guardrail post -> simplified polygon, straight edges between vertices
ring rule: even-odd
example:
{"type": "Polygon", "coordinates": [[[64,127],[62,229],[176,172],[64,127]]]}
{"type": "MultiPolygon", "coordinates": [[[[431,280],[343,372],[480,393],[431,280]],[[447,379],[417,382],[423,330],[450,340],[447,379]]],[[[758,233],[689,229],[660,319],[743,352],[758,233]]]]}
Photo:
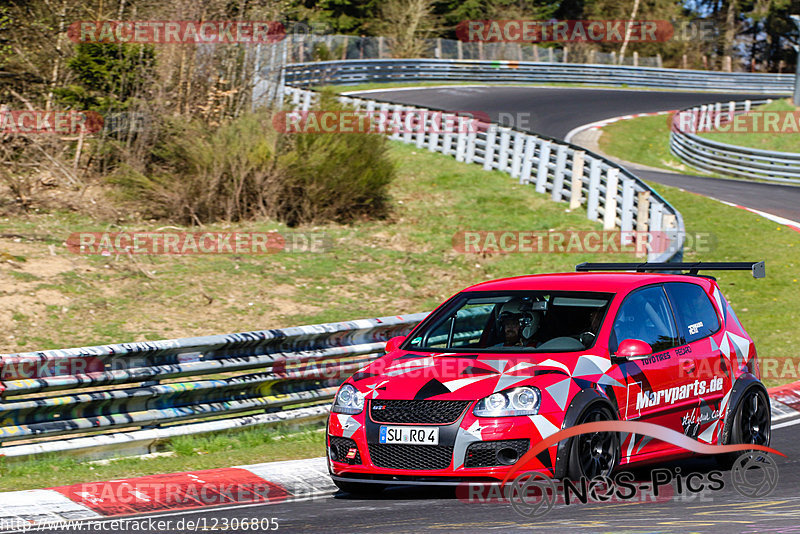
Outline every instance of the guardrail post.
{"type": "Polygon", "coordinates": [[[496,127],[492,124],[490,124],[486,133],[486,140],[484,156],[484,162],[483,166],[484,170],[492,170],[494,167],[494,156],[496,140],[496,127]]]}
{"type": "MultiPolygon", "coordinates": [[[[446,127],[442,139],[442,154],[449,155],[453,154],[452,144],[453,134],[450,127],[446,127]]],[[[456,136],[461,127],[461,123],[456,115],[448,114],[443,119],[443,123],[455,125],[456,131],[456,136]]]]}
{"type": "Polygon", "coordinates": [[[414,117],[415,107],[406,107],[402,109],[404,109],[403,124],[404,125],[403,132],[403,142],[410,144],[413,138],[413,131],[414,117]]]}
{"type": "Polygon", "coordinates": [[[664,205],[660,202],[652,202],[650,205],[650,217],[649,230],[651,233],[654,232],[661,231],[662,227],[662,217],[663,209],[664,205]]]}
{"type": "Polygon", "coordinates": [[[509,149],[510,134],[508,129],[501,127],[500,138],[500,148],[498,154],[498,170],[505,172],[508,170],[509,149]]]}
{"type": "Polygon", "coordinates": [[[585,151],[576,151],[573,156],[571,175],[570,198],[570,210],[576,209],[581,206],[582,200],[583,172],[585,151]]]}
{"type": "Polygon", "coordinates": [[[525,137],[523,133],[514,131],[513,148],[511,168],[510,174],[514,178],[519,178],[520,174],[522,154],[524,149],[525,137]]]}
{"type": "Polygon", "coordinates": [[[636,225],[636,234],[637,244],[636,249],[638,257],[647,257],[647,248],[648,238],[647,234],[648,228],[648,221],[650,197],[651,191],[643,191],[638,194],[636,225]]]}
{"type": "Polygon", "coordinates": [[[428,121],[429,117],[427,111],[421,110],[419,115],[420,119],[417,123],[416,142],[416,147],[420,149],[424,147],[426,130],[428,126],[428,121]]]}
{"type": "Polygon", "coordinates": [[[540,193],[546,193],[546,186],[550,156],[551,146],[551,141],[543,141],[540,146],[539,158],[537,172],[536,191],[540,193]]]}
{"type": "Polygon", "coordinates": [[[470,127],[467,135],[466,142],[466,146],[465,163],[473,163],[475,154],[477,132],[476,134],[475,128],[470,127]]]}
{"type": "Polygon", "coordinates": [[[623,235],[622,243],[627,245],[633,241],[633,237],[630,233],[633,229],[634,201],[634,181],[628,178],[622,178],[622,207],[621,228],[622,232],[627,232],[627,235],[623,235]]]}
{"type": "Polygon", "coordinates": [[[310,91],[305,91],[302,106],[302,111],[307,111],[310,109],[312,92],[310,91]]]}
{"type": "Polygon", "coordinates": [[[706,128],[708,116],[708,106],[704,105],[700,105],[699,116],[696,132],[701,132],[710,130],[710,122],[706,128]]]}
{"type": "Polygon", "coordinates": [[[396,140],[400,140],[402,133],[405,128],[404,123],[403,110],[402,106],[398,105],[393,105],[392,107],[390,124],[394,130],[390,137],[391,139],[396,140]]]}
{"type": "Polygon", "coordinates": [[[566,165],[567,153],[567,146],[559,144],[557,148],[556,165],[553,182],[553,187],[551,196],[551,200],[560,202],[562,199],[562,195],[566,165]]]}
{"type": "MultiPolygon", "coordinates": [[[[796,69],[792,103],[796,106],[800,105],[800,46],[795,45],[794,48],[797,53],[796,69]]],[[[790,17],[799,31],[800,31],[800,15],[794,14],[790,15],[790,17]]]]}
{"type": "Polygon", "coordinates": [[[525,138],[525,149],[523,157],[522,168],[519,180],[520,184],[529,184],[531,176],[534,155],[537,144],[539,140],[536,136],[526,135],[525,138]]]}
{"type": "Polygon", "coordinates": [[[606,193],[604,209],[604,218],[603,222],[604,226],[604,230],[613,230],[616,225],[616,214],[618,181],[619,169],[611,167],[607,170],[606,177],[606,193]]]}
{"type": "Polygon", "coordinates": [[[600,160],[592,156],[590,166],[590,174],[587,204],[587,218],[591,220],[598,220],[598,213],[600,194],[600,185],[601,171],[600,160]]]}
{"type": "Polygon", "coordinates": [[[465,118],[460,116],[459,115],[458,122],[459,125],[457,135],[456,160],[460,162],[465,162],[466,151],[467,135],[464,131],[465,118]]]}
{"type": "Polygon", "coordinates": [[[430,123],[431,127],[429,132],[428,145],[428,150],[431,152],[435,152],[438,148],[439,137],[441,129],[447,127],[444,114],[438,112],[433,116],[439,118],[438,125],[432,116],[430,123]]]}
{"type": "Polygon", "coordinates": [[[744,105],[744,109],[745,113],[746,113],[750,112],[751,108],[751,101],[749,100],[745,100],[744,105]]]}

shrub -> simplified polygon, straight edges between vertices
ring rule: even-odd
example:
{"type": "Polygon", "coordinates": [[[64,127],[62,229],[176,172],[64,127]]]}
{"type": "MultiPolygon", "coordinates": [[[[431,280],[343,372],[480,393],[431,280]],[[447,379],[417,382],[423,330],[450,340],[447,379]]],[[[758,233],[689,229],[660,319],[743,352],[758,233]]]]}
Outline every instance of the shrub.
{"type": "MultiPolygon", "coordinates": [[[[185,224],[203,224],[221,220],[234,221],[263,217],[270,217],[292,226],[309,223],[339,222],[344,223],[359,219],[380,218],[387,214],[387,188],[397,172],[389,156],[386,137],[376,134],[278,134],[272,129],[268,112],[248,113],[214,128],[201,121],[176,118],[164,120],[147,157],[147,165],[123,165],[113,175],[111,181],[118,184],[126,197],[136,202],[145,216],[168,219],[185,224]]],[[[332,94],[325,93],[317,109],[343,109],[332,94]]]]}
{"type": "Polygon", "coordinates": [[[198,120],[173,119],[165,122],[166,131],[162,134],[163,141],[152,149],[153,171],[146,174],[129,168],[117,172],[111,181],[120,185],[129,198],[143,200],[146,215],[190,224],[211,222],[219,220],[234,221],[267,215],[266,194],[268,178],[274,171],[274,135],[268,135],[267,119],[252,112],[213,129],[198,120]]]}
{"type": "MultiPolygon", "coordinates": [[[[388,154],[388,141],[383,135],[377,134],[282,134],[279,139],[278,170],[272,177],[270,192],[270,215],[292,226],[299,224],[332,221],[346,223],[354,220],[385,217],[387,213],[388,186],[396,175],[396,169],[388,154]]],[[[334,110],[344,109],[335,99],[331,93],[324,92],[315,109],[334,110]]]]}

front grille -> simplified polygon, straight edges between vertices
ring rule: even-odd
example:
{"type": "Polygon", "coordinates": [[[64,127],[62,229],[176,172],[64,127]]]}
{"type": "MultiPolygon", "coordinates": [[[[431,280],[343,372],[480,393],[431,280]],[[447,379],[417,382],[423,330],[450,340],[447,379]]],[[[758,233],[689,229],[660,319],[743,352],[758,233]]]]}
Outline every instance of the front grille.
{"type": "Polygon", "coordinates": [[[453,450],[453,446],[414,445],[405,444],[369,444],[370,456],[374,465],[384,468],[422,470],[444,469],[450,466],[453,450]]]}
{"type": "Polygon", "coordinates": [[[516,450],[518,458],[523,456],[527,451],[529,447],[529,439],[517,439],[515,440],[484,441],[472,443],[466,450],[464,466],[468,468],[483,467],[490,467],[510,464],[501,462],[497,458],[497,451],[506,448],[516,450]]]}
{"type": "Polygon", "coordinates": [[[329,448],[331,460],[352,465],[358,465],[363,463],[355,441],[349,438],[334,436],[329,436],[330,442],[330,446],[329,448]],[[351,448],[356,448],[357,451],[354,458],[346,458],[351,448]]]}
{"type": "Polygon", "coordinates": [[[370,413],[372,420],[378,423],[423,424],[437,424],[441,425],[453,423],[458,419],[471,401],[443,401],[421,400],[378,400],[370,401],[370,413]]]}

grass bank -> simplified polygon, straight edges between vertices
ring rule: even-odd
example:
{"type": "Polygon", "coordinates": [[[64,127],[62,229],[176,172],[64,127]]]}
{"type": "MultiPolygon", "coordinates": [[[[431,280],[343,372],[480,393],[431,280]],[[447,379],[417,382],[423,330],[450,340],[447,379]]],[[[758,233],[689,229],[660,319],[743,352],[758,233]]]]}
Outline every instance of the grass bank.
{"type": "MultiPolygon", "coordinates": [[[[784,128],[784,121],[780,120],[773,129],[781,133],[713,132],[699,134],[700,136],[708,139],[733,145],[753,148],[763,150],[798,153],[800,149],[800,133],[798,133],[797,123],[796,119],[784,128]]],[[[792,105],[787,98],[752,108],[756,112],[797,112],[800,108],[792,105]]]]}

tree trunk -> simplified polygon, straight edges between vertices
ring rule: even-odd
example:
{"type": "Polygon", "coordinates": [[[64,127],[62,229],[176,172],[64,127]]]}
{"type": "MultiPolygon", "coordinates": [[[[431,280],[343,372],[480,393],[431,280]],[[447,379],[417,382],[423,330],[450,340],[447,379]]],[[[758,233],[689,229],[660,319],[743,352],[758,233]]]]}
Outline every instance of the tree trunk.
{"type": "Polygon", "coordinates": [[[637,16],[640,3],[640,0],[634,0],[634,3],[626,30],[624,39],[620,51],[619,60],[620,64],[622,64],[631,34],[632,28],[631,29],[632,23],[637,16]]]}

